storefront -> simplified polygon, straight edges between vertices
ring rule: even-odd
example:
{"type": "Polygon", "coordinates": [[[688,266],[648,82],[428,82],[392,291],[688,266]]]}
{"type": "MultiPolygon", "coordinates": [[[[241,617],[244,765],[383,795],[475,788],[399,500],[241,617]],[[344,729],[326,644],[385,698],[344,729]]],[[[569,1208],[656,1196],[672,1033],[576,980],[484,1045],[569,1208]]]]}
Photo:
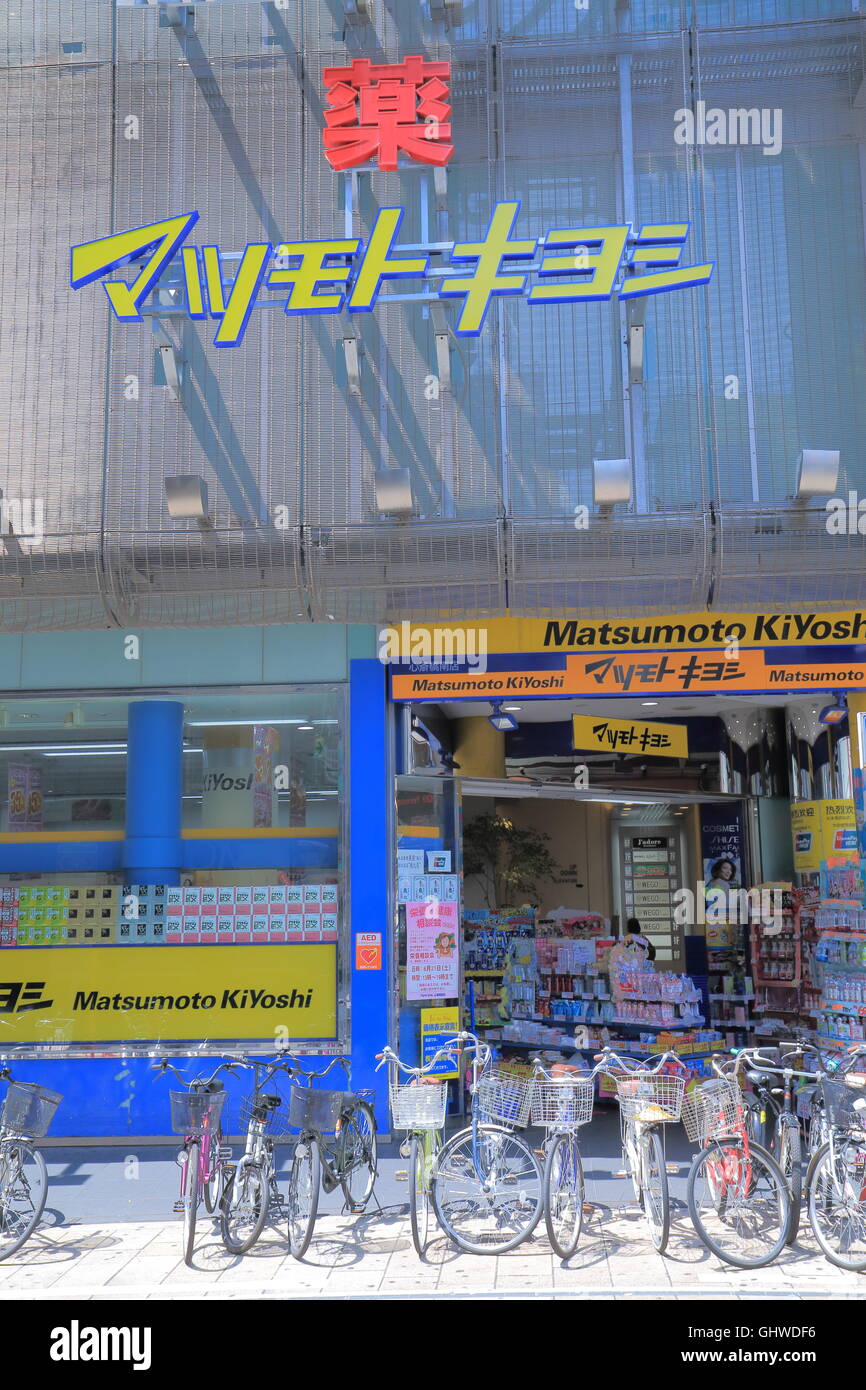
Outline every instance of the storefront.
{"type": "Polygon", "coordinates": [[[145,633],[138,662],[126,661],[118,634],[92,634],[63,672],[69,688],[59,694],[47,637],[1,639],[16,648],[22,689],[6,695],[0,714],[0,773],[7,792],[0,831],[0,962],[0,1052],[27,1061],[27,1076],[65,1094],[54,1133],[84,1137],[167,1134],[166,1088],[151,1085],[150,1059],[156,1050],[180,1057],[286,1050],[315,1056],[348,1055],[355,1086],[373,1085],[372,1060],[386,1033],[385,959],[355,949],[355,924],[383,927],[387,912],[388,751],[383,670],[367,633],[332,627],[298,636],[289,631],[255,629],[232,633],[234,670],[225,669],[224,633],[145,633]]]}
{"type": "Polygon", "coordinates": [[[700,1076],[713,1052],[806,1030],[836,1046],[859,1035],[856,1021],[826,1020],[847,992],[836,978],[825,984],[830,899],[855,895],[847,878],[858,878],[847,720],[823,722],[844,677],[854,691],[864,682],[860,647],[837,644],[859,633],[860,615],[690,615],[636,622],[514,621],[480,627],[410,628],[391,667],[391,691],[400,708],[395,871],[397,910],[395,994],[401,1052],[417,1054],[437,1021],[454,1020],[474,1028],[518,1067],[538,1051],[571,1057],[575,1038],[585,1060],[606,1041],[642,1056],[673,1046],[700,1076]],[[823,796],[814,878],[802,876],[797,826],[809,796],[823,796]],[[795,732],[804,719],[815,727],[808,746],[795,732]],[[813,645],[791,646],[793,624],[813,645]],[[813,783],[797,773],[797,761],[808,762],[813,783]],[[635,958],[630,935],[645,938],[635,958]]]}

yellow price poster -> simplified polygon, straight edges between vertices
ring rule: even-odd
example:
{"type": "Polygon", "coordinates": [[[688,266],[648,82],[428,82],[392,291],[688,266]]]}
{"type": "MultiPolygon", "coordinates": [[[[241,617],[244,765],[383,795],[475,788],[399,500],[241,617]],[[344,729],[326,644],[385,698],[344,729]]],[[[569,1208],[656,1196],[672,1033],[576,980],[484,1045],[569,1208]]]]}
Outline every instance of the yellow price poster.
{"type": "Polygon", "coordinates": [[[804,801],[793,804],[790,809],[794,864],[795,870],[799,872],[813,872],[819,870],[822,853],[822,825],[820,813],[820,802],[804,801]]]}
{"type": "MultiPolygon", "coordinates": [[[[460,1030],[458,1006],[421,1010],[421,1047],[422,1065],[427,1065],[444,1042],[455,1037],[460,1030]]],[[[447,1058],[443,1058],[433,1070],[434,1074],[444,1079],[457,1078],[459,1073],[456,1067],[452,1067],[447,1058]]]]}
{"type": "Polygon", "coordinates": [[[337,1031],[337,959],[335,942],[303,945],[109,947],[26,949],[4,952],[0,997],[0,1047],[22,1044],[238,1039],[253,1040],[280,1038],[291,1040],[335,1040],[337,1031]]]}
{"type": "Polygon", "coordinates": [[[687,725],[606,718],[600,716],[574,715],[573,720],[573,746],[578,751],[620,751],[653,756],[688,757],[687,725]]]}

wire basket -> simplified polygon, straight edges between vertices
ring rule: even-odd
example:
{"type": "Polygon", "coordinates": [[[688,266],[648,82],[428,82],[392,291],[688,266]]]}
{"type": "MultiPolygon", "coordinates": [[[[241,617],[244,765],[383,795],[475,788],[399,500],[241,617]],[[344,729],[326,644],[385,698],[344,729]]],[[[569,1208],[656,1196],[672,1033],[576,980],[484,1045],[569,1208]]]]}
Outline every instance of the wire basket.
{"type": "Polygon", "coordinates": [[[684,1093],[685,1077],[638,1070],[624,1074],[615,1074],[615,1080],[622,1119],[653,1124],[675,1122],[680,1119],[684,1093]]]}
{"type": "Polygon", "coordinates": [[[390,1083],[389,1090],[392,1122],[395,1129],[418,1130],[439,1130],[444,1125],[448,1095],[447,1082],[435,1083],[418,1082],[405,1084],[390,1083]]]}
{"type": "Polygon", "coordinates": [[[280,1096],[280,1107],[261,1109],[262,1100],[269,1098],[262,1093],[254,1093],[242,1099],[239,1109],[239,1126],[241,1132],[246,1132],[254,1120],[258,1121],[267,1135],[273,1140],[287,1140],[291,1138],[289,1116],[284,1097],[280,1096]]]}
{"type": "Polygon", "coordinates": [[[0,1118],[0,1128],[19,1136],[36,1139],[46,1136],[54,1115],[63,1097],[58,1093],[31,1083],[10,1082],[0,1118]]]}
{"type": "Polygon", "coordinates": [[[302,1131],[316,1131],[322,1133],[333,1133],[341,1115],[355,1103],[355,1094],[348,1091],[334,1091],[317,1088],[293,1086],[291,1090],[289,1114],[289,1124],[294,1129],[302,1131]]]}
{"type": "Polygon", "coordinates": [[[537,1080],[533,1091],[531,1109],[533,1124],[549,1127],[573,1127],[588,1124],[592,1120],[594,1095],[594,1081],[592,1077],[563,1076],[549,1080],[537,1080]]]}
{"type": "Polygon", "coordinates": [[[171,1123],[173,1132],[180,1135],[202,1135],[205,1131],[214,1132],[219,1127],[223,1108],[226,1098],[225,1090],[211,1091],[170,1091],[171,1123]]]}
{"type": "Polygon", "coordinates": [[[473,1106],[481,1122],[517,1127],[525,1127],[529,1120],[533,1092],[535,1083],[530,1079],[525,1079],[504,1071],[488,1070],[479,1078],[474,1093],[473,1106]]]}
{"type": "Polygon", "coordinates": [[[846,1131],[866,1131],[866,1087],[853,1085],[849,1082],[822,1078],[821,1085],[822,1094],[828,1119],[834,1128],[846,1131]]]}
{"type": "Polygon", "coordinates": [[[742,1094],[738,1083],[725,1078],[715,1078],[704,1082],[685,1096],[682,1106],[682,1121],[690,1142],[703,1144],[711,1139],[723,1137],[736,1133],[743,1126],[743,1111],[742,1094]]]}

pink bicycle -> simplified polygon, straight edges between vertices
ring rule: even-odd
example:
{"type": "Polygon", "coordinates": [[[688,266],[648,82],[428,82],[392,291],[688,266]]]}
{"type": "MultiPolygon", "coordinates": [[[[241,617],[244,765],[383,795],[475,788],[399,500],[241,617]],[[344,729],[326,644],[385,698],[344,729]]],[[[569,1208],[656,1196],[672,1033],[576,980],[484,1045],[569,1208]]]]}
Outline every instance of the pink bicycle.
{"type": "Polygon", "coordinates": [[[185,1263],[191,1266],[198,1209],[203,1196],[207,1213],[212,1214],[219,1205],[225,1178],[225,1165],[231,1160],[231,1150],[222,1143],[221,1117],[226,1095],[223,1083],[216,1078],[223,1069],[237,1076],[235,1067],[242,1064],[236,1057],[220,1063],[210,1078],[189,1081],[164,1057],[154,1068],[162,1074],[170,1069],[186,1089],[170,1092],[172,1131],[183,1136],[183,1145],[177,1160],[181,1170],[180,1198],[173,1209],[183,1215],[183,1250],[185,1263]]]}

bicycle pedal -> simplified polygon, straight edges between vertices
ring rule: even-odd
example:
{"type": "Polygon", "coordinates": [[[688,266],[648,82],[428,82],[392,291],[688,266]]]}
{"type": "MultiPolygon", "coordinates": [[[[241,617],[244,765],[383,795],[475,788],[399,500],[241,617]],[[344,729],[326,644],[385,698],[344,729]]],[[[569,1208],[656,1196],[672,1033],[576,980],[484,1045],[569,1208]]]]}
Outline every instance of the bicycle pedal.
{"type": "Polygon", "coordinates": [[[232,1149],[228,1146],[220,1146],[217,1151],[217,1157],[222,1163],[232,1159],[232,1149]]]}
{"type": "Polygon", "coordinates": [[[173,1212],[176,1214],[182,1214],[185,1210],[185,1202],[181,1200],[177,1201],[173,1204],[173,1212]]]}
{"type": "Polygon", "coordinates": [[[408,1170],[397,1170],[394,1174],[394,1180],[398,1182],[408,1182],[409,1176],[408,1170]]]}

